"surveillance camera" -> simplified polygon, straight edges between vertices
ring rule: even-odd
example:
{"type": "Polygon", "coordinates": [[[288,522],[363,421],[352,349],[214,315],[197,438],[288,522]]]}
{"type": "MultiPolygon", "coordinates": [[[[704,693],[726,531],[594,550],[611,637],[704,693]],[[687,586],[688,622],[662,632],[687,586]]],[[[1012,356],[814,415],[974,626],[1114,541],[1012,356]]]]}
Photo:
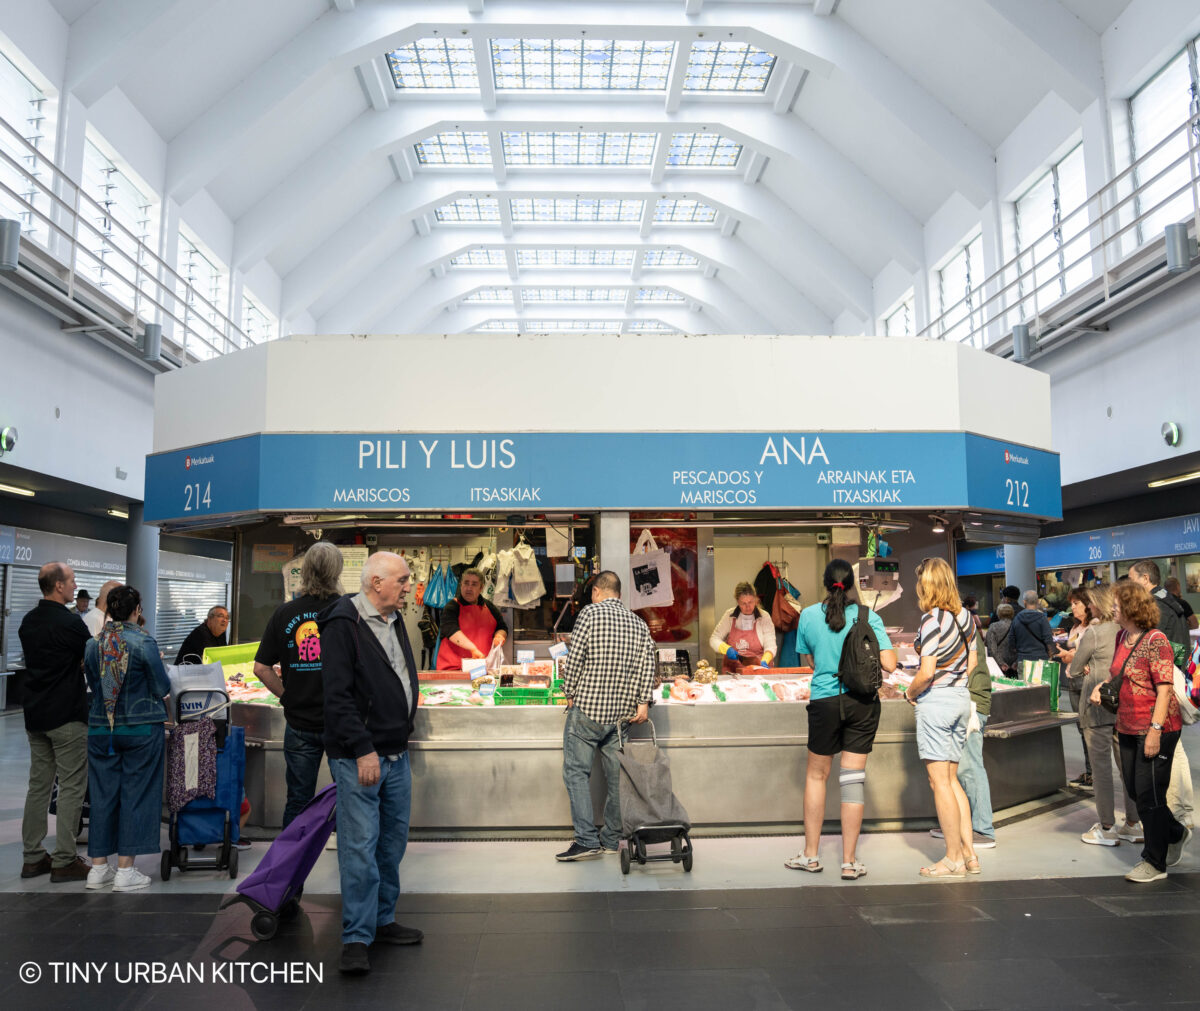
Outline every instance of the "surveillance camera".
{"type": "Polygon", "coordinates": [[[0,454],[10,451],[14,448],[17,442],[18,434],[16,427],[7,426],[0,429],[0,454]]]}

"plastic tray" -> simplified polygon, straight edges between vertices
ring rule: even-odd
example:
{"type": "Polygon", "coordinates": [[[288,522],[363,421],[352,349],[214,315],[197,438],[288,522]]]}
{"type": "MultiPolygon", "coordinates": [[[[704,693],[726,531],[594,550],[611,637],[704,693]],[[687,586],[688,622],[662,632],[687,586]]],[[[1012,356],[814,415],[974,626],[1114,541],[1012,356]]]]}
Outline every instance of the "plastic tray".
{"type": "Polygon", "coordinates": [[[547,705],[550,701],[550,690],[542,688],[497,688],[494,695],[495,705],[500,706],[547,705]]]}

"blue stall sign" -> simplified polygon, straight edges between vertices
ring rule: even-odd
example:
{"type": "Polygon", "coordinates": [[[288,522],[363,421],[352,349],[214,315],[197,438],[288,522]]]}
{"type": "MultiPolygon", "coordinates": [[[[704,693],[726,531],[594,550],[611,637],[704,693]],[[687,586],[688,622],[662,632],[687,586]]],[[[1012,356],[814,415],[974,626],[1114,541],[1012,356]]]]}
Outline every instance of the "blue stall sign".
{"type": "Polygon", "coordinates": [[[15,528],[8,526],[0,526],[0,564],[10,564],[14,562],[15,538],[15,528]]]}
{"type": "Polygon", "coordinates": [[[1170,556],[1200,552],[1200,514],[1189,515],[1098,530],[1046,538],[1038,543],[1036,551],[1036,565],[1044,569],[1170,556]]]}
{"type": "Polygon", "coordinates": [[[267,434],[152,455],[147,460],[145,516],[149,522],[186,521],[246,512],[478,510],[509,512],[618,509],[816,509],[858,512],[956,508],[1056,519],[1062,513],[1058,455],[964,433],[788,433],[267,434]]]}
{"type": "Polygon", "coordinates": [[[956,560],[956,572],[959,577],[1001,573],[1005,572],[1005,561],[1004,546],[1000,546],[965,550],[958,552],[956,560]]]}

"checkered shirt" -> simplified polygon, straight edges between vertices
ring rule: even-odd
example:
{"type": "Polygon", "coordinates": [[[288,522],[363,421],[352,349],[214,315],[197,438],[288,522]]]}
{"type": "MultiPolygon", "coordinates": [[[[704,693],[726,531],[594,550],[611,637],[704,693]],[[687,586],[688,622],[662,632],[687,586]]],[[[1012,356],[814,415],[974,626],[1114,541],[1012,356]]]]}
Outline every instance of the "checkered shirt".
{"type": "Polygon", "coordinates": [[[584,715],[598,723],[609,725],[634,715],[638,704],[650,701],[654,666],[654,648],[646,623],[615,598],[607,598],[583,608],[573,629],[564,680],[564,693],[584,715]]]}

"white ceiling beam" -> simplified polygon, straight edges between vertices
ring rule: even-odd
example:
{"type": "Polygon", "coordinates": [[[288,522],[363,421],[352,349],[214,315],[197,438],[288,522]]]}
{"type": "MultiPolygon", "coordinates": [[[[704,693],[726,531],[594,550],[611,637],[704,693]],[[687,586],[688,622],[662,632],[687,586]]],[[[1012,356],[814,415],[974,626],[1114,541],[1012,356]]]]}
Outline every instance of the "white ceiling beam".
{"type": "MultiPolygon", "coordinates": [[[[529,309],[516,318],[511,312],[480,310],[473,305],[469,308],[465,307],[444,312],[431,320],[428,330],[449,335],[465,334],[492,318],[536,321],[549,319],[594,320],[598,322],[623,318],[619,310],[608,314],[598,313],[542,312],[529,309]]],[[[713,325],[714,321],[704,313],[690,311],[685,306],[658,311],[638,314],[637,319],[656,319],[669,325],[687,335],[742,331],[724,331],[713,325]]],[[[402,312],[380,321],[385,325],[392,321],[402,328],[407,323],[402,312]]],[[[568,342],[580,332],[574,331],[561,334],[561,340],[568,342]]],[[[653,340],[656,334],[636,337],[640,340],[653,340]]],[[[622,326],[622,333],[632,333],[627,326],[622,326]]]]}
{"type": "Polygon", "coordinates": [[[175,41],[193,22],[213,8],[209,0],[101,0],[88,9],[70,26],[65,64],[64,90],[76,95],[85,106],[91,106],[136,69],[138,59],[148,53],[157,52],[175,41]]]}
{"type": "Polygon", "coordinates": [[[641,218],[639,228],[639,234],[644,238],[650,235],[654,226],[654,219],[656,211],[657,201],[655,197],[646,198],[641,218]]]}
{"type": "Polygon", "coordinates": [[[676,47],[676,51],[667,84],[664,109],[666,113],[671,114],[678,112],[682,103],[683,92],[686,81],[689,58],[690,40],[681,40],[676,47]]]}
{"type": "Polygon", "coordinates": [[[742,171],[743,179],[749,186],[758,182],[766,166],[768,159],[760,151],[751,151],[743,156],[744,166],[742,171]]]}
{"type": "Polygon", "coordinates": [[[1080,113],[1105,93],[1100,36],[1056,0],[974,0],[974,8],[984,15],[983,32],[988,30],[989,14],[1018,32],[1038,50],[1041,62],[1051,78],[1055,91],[1080,113]]]}
{"type": "Polygon", "coordinates": [[[525,308],[523,296],[522,296],[520,287],[514,287],[512,290],[512,298],[513,308],[516,313],[521,313],[525,308]]]}
{"type": "Polygon", "coordinates": [[[332,0],[332,5],[338,12],[348,13],[354,11],[355,7],[355,0],[332,0]]]}
{"type": "Polygon", "coordinates": [[[480,106],[484,112],[491,112],[496,109],[497,99],[494,74],[491,62],[490,47],[488,39],[479,34],[472,38],[473,52],[477,75],[480,88],[480,106]]]}
{"type": "Polygon", "coordinates": [[[694,16],[702,13],[704,0],[684,0],[684,13],[688,16],[694,16]]]}
{"type": "Polygon", "coordinates": [[[821,17],[833,15],[837,6],[838,0],[813,0],[813,14],[821,17]]]}
{"type": "Polygon", "coordinates": [[[510,247],[505,250],[506,269],[509,280],[514,281],[518,279],[520,272],[516,250],[510,247]]]}
{"type": "Polygon", "coordinates": [[[773,104],[773,111],[778,114],[784,114],[792,111],[807,77],[808,71],[789,62],[785,70],[773,104]]]}
{"type": "Polygon", "coordinates": [[[507,168],[504,158],[501,130],[499,126],[490,126],[487,130],[493,174],[497,184],[503,183],[507,176],[507,168]]]}
{"type": "Polygon", "coordinates": [[[467,0],[467,11],[471,14],[480,14],[484,13],[485,7],[485,0],[467,0]]]}
{"type": "Polygon", "coordinates": [[[514,233],[514,223],[513,221],[510,202],[502,199],[499,203],[499,227],[500,233],[503,239],[510,239],[514,233]]]}
{"type": "Polygon", "coordinates": [[[381,58],[366,61],[356,66],[355,72],[366,98],[374,111],[382,112],[389,106],[390,90],[395,91],[388,73],[385,83],[384,73],[380,67],[381,58]]]}

